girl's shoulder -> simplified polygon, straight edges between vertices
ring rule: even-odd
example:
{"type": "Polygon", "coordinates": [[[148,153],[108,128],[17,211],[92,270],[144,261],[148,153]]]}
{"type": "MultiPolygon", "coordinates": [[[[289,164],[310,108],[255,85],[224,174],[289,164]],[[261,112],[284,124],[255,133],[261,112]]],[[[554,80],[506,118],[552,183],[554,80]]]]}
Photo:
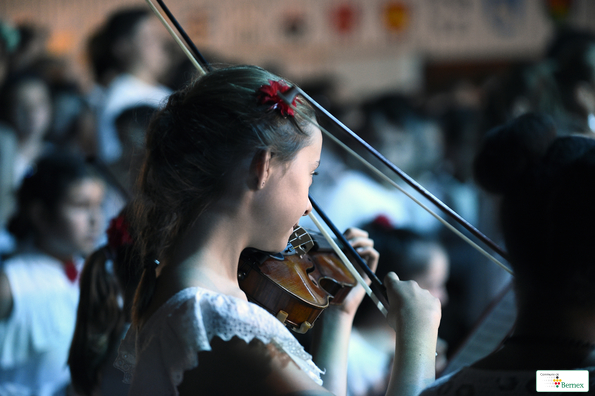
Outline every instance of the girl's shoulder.
{"type": "Polygon", "coordinates": [[[285,326],[269,313],[259,306],[244,300],[198,287],[192,287],[181,290],[173,296],[156,311],[145,323],[135,336],[136,349],[142,351],[143,347],[154,341],[156,335],[163,335],[169,332],[177,332],[177,338],[184,341],[184,346],[188,346],[198,351],[211,349],[208,344],[215,336],[225,341],[237,337],[247,342],[257,338],[268,344],[273,338],[289,343],[297,341],[285,326]]]}
{"type": "Polygon", "coordinates": [[[282,324],[266,311],[257,305],[238,298],[198,287],[189,287],[178,292],[170,298],[160,307],[155,312],[144,324],[138,335],[138,340],[142,340],[145,334],[160,332],[164,326],[180,325],[184,327],[189,326],[189,330],[205,332],[205,336],[210,340],[214,335],[226,340],[235,335],[246,340],[247,333],[254,333],[281,334],[291,336],[289,332],[282,324]]]}
{"type": "Polygon", "coordinates": [[[213,350],[211,344],[214,338],[229,341],[234,337],[248,343],[254,340],[258,340],[265,344],[272,344],[280,350],[286,353],[301,367],[318,381],[321,372],[313,363],[310,356],[283,324],[261,307],[241,299],[196,287],[182,290],[173,296],[155,312],[139,330],[131,328],[128,332],[120,347],[118,359],[115,364],[125,373],[125,380],[130,381],[135,371],[135,383],[140,381],[146,375],[155,377],[155,367],[161,367],[157,371],[169,372],[168,377],[175,378],[174,386],[181,384],[183,372],[198,367],[197,352],[213,350]]]}

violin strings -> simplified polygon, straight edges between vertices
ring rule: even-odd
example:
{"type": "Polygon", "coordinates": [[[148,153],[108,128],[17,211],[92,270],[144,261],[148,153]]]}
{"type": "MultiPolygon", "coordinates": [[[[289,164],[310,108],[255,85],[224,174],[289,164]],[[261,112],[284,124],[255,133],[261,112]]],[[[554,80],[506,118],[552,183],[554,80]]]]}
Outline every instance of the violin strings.
{"type": "Polygon", "coordinates": [[[511,269],[510,269],[482,248],[429,208],[413,196],[394,181],[367,161],[323,127],[296,107],[289,103],[290,107],[299,114],[322,131],[336,143],[339,145],[358,160],[365,166],[381,178],[396,188],[416,203],[453,232],[465,241],[487,258],[503,269],[511,275],[514,275],[511,269]]]}
{"type": "Polygon", "coordinates": [[[333,239],[324,228],[320,222],[311,211],[308,215],[320,231],[336,253],[342,261],[358,282],[365,290],[368,295],[372,300],[376,306],[385,317],[389,314],[386,308],[383,304],[373,292],[369,285],[366,282],[348,259],[333,239]]]}
{"type": "Polygon", "coordinates": [[[198,62],[186,45],[180,38],[177,33],[173,30],[169,24],[151,0],[145,0],[154,13],[159,19],[179,46],[199,72],[205,76],[206,72],[203,68],[198,62]]]}

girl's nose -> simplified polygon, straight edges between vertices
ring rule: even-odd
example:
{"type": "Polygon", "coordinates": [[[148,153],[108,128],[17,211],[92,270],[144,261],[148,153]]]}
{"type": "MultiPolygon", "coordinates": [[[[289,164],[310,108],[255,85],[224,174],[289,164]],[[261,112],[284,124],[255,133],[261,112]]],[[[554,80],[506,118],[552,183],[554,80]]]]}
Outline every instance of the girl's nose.
{"type": "Polygon", "coordinates": [[[306,216],[311,212],[313,208],[311,203],[309,199],[308,198],[308,202],[306,210],[302,216],[306,216]]]}

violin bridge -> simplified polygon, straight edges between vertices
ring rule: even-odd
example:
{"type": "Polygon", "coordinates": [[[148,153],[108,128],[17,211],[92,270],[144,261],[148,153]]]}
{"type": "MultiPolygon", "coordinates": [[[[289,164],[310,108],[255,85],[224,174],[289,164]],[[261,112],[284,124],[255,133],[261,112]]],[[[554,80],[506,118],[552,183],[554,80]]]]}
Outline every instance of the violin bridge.
{"type": "Polygon", "coordinates": [[[296,226],[290,238],[289,242],[293,247],[297,254],[301,257],[307,253],[313,246],[314,248],[314,243],[311,237],[308,233],[304,228],[300,226],[296,226]]]}

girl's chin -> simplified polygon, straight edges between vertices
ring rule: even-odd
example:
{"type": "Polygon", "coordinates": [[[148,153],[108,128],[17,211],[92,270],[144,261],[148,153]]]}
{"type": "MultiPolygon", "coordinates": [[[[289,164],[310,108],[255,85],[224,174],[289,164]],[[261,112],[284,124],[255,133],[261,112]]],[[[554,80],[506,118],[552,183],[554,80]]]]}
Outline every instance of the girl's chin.
{"type": "Polygon", "coordinates": [[[270,252],[274,253],[278,253],[282,252],[286,249],[289,239],[290,234],[289,236],[288,234],[287,238],[283,239],[284,240],[279,240],[279,244],[275,247],[277,248],[272,248],[275,249],[270,252]]]}

